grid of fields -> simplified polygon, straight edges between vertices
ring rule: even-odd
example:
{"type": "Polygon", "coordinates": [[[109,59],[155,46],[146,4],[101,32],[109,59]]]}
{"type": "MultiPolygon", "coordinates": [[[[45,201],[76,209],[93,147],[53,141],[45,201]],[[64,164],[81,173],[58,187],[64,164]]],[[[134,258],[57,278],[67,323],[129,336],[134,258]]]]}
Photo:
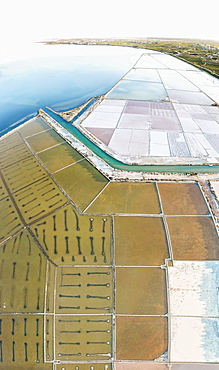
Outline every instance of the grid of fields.
{"type": "Polygon", "coordinates": [[[103,100],[81,123],[81,128],[86,136],[102,144],[101,148],[122,161],[130,161],[130,157],[134,157],[133,162],[142,164],[141,160],[143,157],[146,163],[156,163],[157,157],[169,164],[171,158],[176,164],[176,158],[180,164],[189,163],[197,163],[198,158],[203,164],[207,160],[212,163],[218,162],[219,154],[219,111],[218,107],[219,99],[219,83],[217,78],[213,77],[191,65],[168,55],[148,51],[142,55],[133,67],[106,95],[103,100]]]}
{"type": "Polygon", "coordinates": [[[128,370],[137,369],[163,370],[171,365],[173,369],[197,369],[190,362],[201,362],[200,369],[205,369],[205,362],[218,363],[219,359],[214,348],[204,356],[203,352],[208,343],[207,332],[214,337],[215,348],[219,345],[218,338],[213,330],[219,319],[219,313],[217,309],[212,313],[212,305],[202,308],[211,296],[211,302],[216,302],[217,288],[213,283],[217,277],[217,261],[219,257],[219,239],[213,216],[199,184],[195,182],[118,182],[109,180],[65,142],[40,119],[36,118],[33,125],[28,124],[0,142],[1,182],[0,216],[2,225],[0,251],[0,369],[81,370],[128,370]],[[187,353],[188,341],[181,342],[184,324],[188,328],[190,322],[196,326],[190,328],[190,336],[205,333],[196,356],[187,353]],[[184,305],[190,299],[195,299],[200,308],[191,313],[184,305]],[[185,281],[187,274],[194,293],[185,291],[186,284],[178,285],[179,280],[185,281]],[[48,140],[41,142],[42,131],[48,134],[48,140]],[[6,145],[10,145],[10,158],[5,156],[6,145]],[[60,153],[67,161],[56,161],[60,153]],[[181,361],[182,365],[172,364],[181,361]]]}

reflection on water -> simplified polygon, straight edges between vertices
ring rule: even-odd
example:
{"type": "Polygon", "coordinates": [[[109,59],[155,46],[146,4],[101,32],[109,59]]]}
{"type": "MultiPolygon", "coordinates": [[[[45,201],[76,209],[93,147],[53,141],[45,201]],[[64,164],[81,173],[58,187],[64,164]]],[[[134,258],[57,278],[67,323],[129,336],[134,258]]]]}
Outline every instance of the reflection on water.
{"type": "Polygon", "coordinates": [[[58,111],[64,111],[75,107],[83,103],[91,97],[104,94],[121,78],[137,59],[141,52],[128,48],[70,45],[58,45],[52,46],[37,44],[30,44],[16,51],[16,60],[13,48],[7,50],[3,50],[3,55],[0,66],[0,82],[1,86],[0,95],[0,109],[1,113],[0,122],[0,133],[3,134],[9,130],[13,126],[36,114],[37,110],[46,106],[50,106],[58,111]]]}
{"type": "Polygon", "coordinates": [[[158,83],[142,81],[134,81],[128,80],[123,80],[117,84],[115,88],[107,95],[107,98],[112,99],[124,99],[135,100],[156,101],[162,101],[167,99],[167,94],[162,83],[158,83]]]}

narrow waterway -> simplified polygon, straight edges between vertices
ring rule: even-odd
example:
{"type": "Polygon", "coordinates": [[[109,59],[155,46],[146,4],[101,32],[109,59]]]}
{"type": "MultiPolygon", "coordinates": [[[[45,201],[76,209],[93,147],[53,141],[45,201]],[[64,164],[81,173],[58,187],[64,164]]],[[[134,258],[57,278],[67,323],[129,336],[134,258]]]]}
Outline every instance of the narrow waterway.
{"type": "Polygon", "coordinates": [[[212,166],[204,165],[176,165],[178,166],[170,165],[133,165],[125,164],[112,157],[106,153],[97,146],[86,137],[75,127],[68,123],[58,115],[51,111],[45,108],[44,111],[54,119],[72,134],[99,157],[104,160],[107,164],[116,169],[135,172],[154,172],[185,173],[219,173],[219,165],[212,166]]]}

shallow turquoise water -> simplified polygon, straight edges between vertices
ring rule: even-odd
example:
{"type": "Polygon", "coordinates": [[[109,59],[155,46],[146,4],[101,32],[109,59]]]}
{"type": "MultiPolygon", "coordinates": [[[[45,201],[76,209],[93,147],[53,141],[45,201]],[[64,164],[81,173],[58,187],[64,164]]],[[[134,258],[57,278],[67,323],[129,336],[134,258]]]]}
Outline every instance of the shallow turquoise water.
{"type": "Polygon", "coordinates": [[[113,99],[133,100],[152,101],[163,101],[168,97],[166,92],[162,83],[156,83],[144,81],[134,81],[126,79],[119,82],[116,86],[107,96],[108,98],[113,99]]]}
{"type": "MultiPolygon", "coordinates": [[[[105,94],[128,72],[144,51],[130,48],[112,47],[105,46],[59,45],[52,46],[37,44],[31,47],[32,54],[28,55],[29,48],[26,52],[28,57],[19,57],[0,65],[0,136],[37,114],[38,109],[48,106],[59,112],[75,108],[92,97],[105,94]]],[[[127,165],[109,156],[85,137],[80,132],[58,116],[48,112],[52,116],[76,137],[112,167],[123,170],[143,172],[206,172],[213,173],[219,171],[219,166],[141,166],[127,165]]],[[[134,83],[155,85],[156,89],[161,87],[159,83],[153,84],[143,81],[132,81],[128,79],[122,82],[129,85],[134,83]]],[[[161,99],[166,98],[161,90],[161,99]]],[[[152,88],[151,94],[155,94],[152,88]]]]}
{"type": "Polygon", "coordinates": [[[0,136],[36,114],[38,109],[48,106],[59,112],[71,109],[80,105],[92,97],[104,94],[109,91],[120,78],[131,68],[133,64],[140,56],[140,52],[129,48],[124,48],[101,46],[65,45],[47,45],[37,44],[33,46],[32,54],[25,59],[20,56],[18,60],[13,60],[7,63],[0,64],[0,136]]]}

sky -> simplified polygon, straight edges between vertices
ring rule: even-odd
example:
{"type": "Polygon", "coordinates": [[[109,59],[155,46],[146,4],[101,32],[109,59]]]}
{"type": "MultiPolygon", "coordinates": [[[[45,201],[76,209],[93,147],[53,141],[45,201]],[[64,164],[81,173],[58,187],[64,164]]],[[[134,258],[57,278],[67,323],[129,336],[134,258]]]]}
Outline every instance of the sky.
{"type": "Polygon", "coordinates": [[[143,38],[154,37],[193,38],[219,40],[219,29],[218,24],[219,4],[219,0],[212,0],[208,2],[203,2],[199,0],[153,0],[149,1],[145,0],[136,0],[132,1],[122,0],[86,0],[82,1],[70,0],[39,0],[35,1],[27,0],[1,0],[0,27],[0,43],[6,43],[14,41],[41,40],[64,38],[82,38],[139,37],[143,38]]]}

